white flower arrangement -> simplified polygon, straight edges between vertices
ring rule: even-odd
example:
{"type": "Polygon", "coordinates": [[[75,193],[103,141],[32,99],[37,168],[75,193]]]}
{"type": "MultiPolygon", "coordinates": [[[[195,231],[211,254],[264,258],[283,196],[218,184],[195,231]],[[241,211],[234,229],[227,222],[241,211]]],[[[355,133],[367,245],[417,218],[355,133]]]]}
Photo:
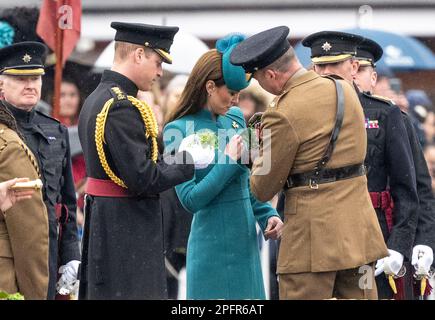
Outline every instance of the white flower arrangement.
{"type": "Polygon", "coordinates": [[[190,153],[194,161],[195,169],[202,169],[206,168],[209,164],[213,162],[215,155],[215,150],[217,147],[218,140],[216,135],[213,131],[209,130],[203,130],[190,135],[183,139],[181,143],[178,151],[186,151],[190,153]]]}

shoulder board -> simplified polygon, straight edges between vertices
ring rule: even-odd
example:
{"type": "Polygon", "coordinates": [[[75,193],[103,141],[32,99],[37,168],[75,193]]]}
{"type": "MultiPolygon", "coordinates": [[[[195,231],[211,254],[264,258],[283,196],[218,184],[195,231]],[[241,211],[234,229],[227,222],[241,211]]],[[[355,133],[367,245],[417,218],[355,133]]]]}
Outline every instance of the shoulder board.
{"type": "Polygon", "coordinates": [[[7,142],[6,135],[6,129],[7,127],[3,125],[0,125],[0,138],[3,142],[7,142]]]}
{"type": "Polygon", "coordinates": [[[272,100],[273,101],[269,103],[268,108],[272,108],[277,107],[279,100],[286,95],[289,91],[290,90],[284,90],[280,95],[274,96],[276,97],[272,100]]]}
{"type": "Polygon", "coordinates": [[[394,101],[386,97],[381,96],[377,95],[369,94],[365,92],[363,94],[367,96],[375,99],[379,101],[381,101],[387,103],[391,105],[391,104],[395,105],[394,101]]]}
{"type": "Polygon", "coordinates": [[[35,110],[35,113],[38,114],[38,115],[43,117],[54,121],[58,123],[60,123],[60,121],[42,112],[38,110],[35,110]]]}
{"type": "Polygon", "coordinates": [[[17,140],[19,140],[19,137],[16,132],[5,125],[1,124],[3,125],[0,125],[0,139],[5,142],[17,140]]]}
{"type": "Polygon", "coordinates": [[[126,100],[128,99],[127,94],[126,94],[118,87],[112,87],[110,90],[110,92],[115,101],[119,101],[126,100]]]}

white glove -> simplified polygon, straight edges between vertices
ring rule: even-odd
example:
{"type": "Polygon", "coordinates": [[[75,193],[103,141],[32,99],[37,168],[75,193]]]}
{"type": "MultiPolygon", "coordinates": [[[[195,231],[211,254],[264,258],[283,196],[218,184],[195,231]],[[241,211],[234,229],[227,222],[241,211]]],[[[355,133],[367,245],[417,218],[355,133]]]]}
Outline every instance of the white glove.
{"type": "Polygon", "coordinates": [[[376,264],[375,276],[377,276],[384,272],[384,273],[393,275],[397,275],[401,269],[403,264],[404,256],[400,253],[394,250],[388,249],[389,255],[389,256],[378,260],[376,264]]]}
{"type": "Polygon", "coordinates": [[[412,259],[411,263],[414,267],[417,275],[428,275],[431,266],[433,262],[433,251],[431,247],[424,245],[417,245],[413,247],[412,259]]]}
{"type": "Polygon", "coordinates": [[[199,140],[199,138],[196,134],[192,134],[183,139],[180,145],[178,150],[179,152],[186,151],[192,156],[194,163],[195,169],[201,169],[205,168],[214,160],[215,154],[215,149],[211,146],[202,146],[199,140]]]}
{"type": "Polygon", "coordinates": [[[76,294],[78,290],[79,282],[77,279],[78,273],[78,269],[81,262],[77,260],[73,260],[64,265],[59,268],[59,273],[62,274],[58,281],[56,285],[57,291],[62,295],[76,294]]]}

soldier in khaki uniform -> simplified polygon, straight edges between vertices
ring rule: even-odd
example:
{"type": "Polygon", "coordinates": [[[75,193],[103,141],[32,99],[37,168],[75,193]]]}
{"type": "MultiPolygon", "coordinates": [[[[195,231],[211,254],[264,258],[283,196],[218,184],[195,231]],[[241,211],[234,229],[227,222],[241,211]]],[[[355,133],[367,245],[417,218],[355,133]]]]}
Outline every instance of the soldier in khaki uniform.
{"type": "Polygon", "coordinates": [[[370,201],[363,164],[367,146],[363,112],[354,89],[346,82],[325,78],[302,68],[287,39],[289,28],[278,27],[257,34],[245,40],[234,49],[231,58],[232,64],[241,65],[256,78],[264,89],[277,96],[262,117],[263,140],[260,147],[260,156],[255,160],[252,171],[251,190],[260,201],[268,201],[284,187],[286,197],[284,214],[285,219],[278,259],[277,271],[279,275],[280,299],[366,298],[377,299],[377,293],[373,275],[373,263],[388,254],[376,216],[370,201]]]}
{"type": "MultiPolygon", "coordinates": [[[[0,213],[0,291],[11,293],[19,292],[24,295],[25,299],[47,299],[47,294],[49,277],[48,262],[49,244],[48,221],[47,211],[40,190],[37,190],[30,199],[17,203],[11,208],[0,213]]],[[[39,170],[36,159],[20,137],[14,117],[6,107],[4,101],[0,101],[0,182],[20,176],[33,180],[39,178],[39,170]]],[[[3,66],[11,61],[14,57],[3,55],[0,49],[0,92],[5,90],[3,74],[4,70],[3,66]]],[[[16,86],[16,95],[23,100],[32,99],[31,91],[21,90],[16,86]]],[[[35,69],[34,65],[17,69],[21,75],[32,76],[35,69]]],[[[18,64],[24,53],[16,51],[16,59],[18,64]]],[[[31,48],[27,48],[30,52],[31,48]]]]}

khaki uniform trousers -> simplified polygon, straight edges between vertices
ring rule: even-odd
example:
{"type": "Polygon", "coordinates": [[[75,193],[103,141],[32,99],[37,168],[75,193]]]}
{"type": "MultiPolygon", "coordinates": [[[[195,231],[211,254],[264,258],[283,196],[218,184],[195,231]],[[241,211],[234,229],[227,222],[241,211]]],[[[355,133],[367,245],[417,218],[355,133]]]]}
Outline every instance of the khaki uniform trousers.
{"type": "Polygon", "coordinates": [[[337,299],[360,299],[377,300],[377,289],[374,274],[374,265],[366,265],[358,268],[328,272],[317,272],[286,274],[279,274],[279,298],[282,300],[315,300],[336,298],[337,299]]]}

